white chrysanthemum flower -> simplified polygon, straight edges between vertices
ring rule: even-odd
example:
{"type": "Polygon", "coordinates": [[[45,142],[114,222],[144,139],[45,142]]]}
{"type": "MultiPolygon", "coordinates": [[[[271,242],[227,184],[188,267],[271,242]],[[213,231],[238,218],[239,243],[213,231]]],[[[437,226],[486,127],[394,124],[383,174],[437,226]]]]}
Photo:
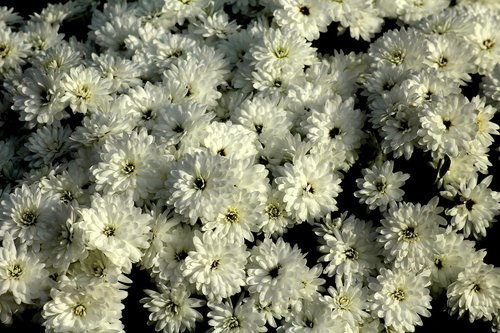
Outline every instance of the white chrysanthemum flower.
{"type": "MultiPolygon", "coordinates": [[[[364,57],[353,52],[346,54],[341,50],[340,51],[334,50],[333,54],[328,56],[324,55],[316,62],[306,69],[306,77],[309,84],[298,88],[302,94],[309,95],[310,101],[317,105],[321,105],[328,99],[336,95],[340,95],[345,102],[355,94],[359,86],[359,82],[366,69],[367,65],[364,57]]],[[[309,105],[309,109],[319,109],[313,105],[309,105]]]]}
{"type": "Polygon", "coordinates": [[[400,171],[393,173],[394,161],[387,161],[379,166],[375,165],[370,168],[366,168],[362,169],[363,178],[355,179],[359,190],[354,192],[354,196],[359,198],[360,203],[367,204],[370,209],[374,209],[379,208],[382,212],[386,210],[387,206],[390,202],[397,202],[401,200],[404,194],[404,191],[400,189],[404,184],[407,179],[411,176],[400,171]]]}
{"type": "Polygon", "coordinates": [[[235,124],[229,122],[223,123],[217,122],[213,122],[206,128],[200,143],[214,154],[216,154],[233,159],[245,159],[254,158],[257,153],[257,134],[254,132],[241,125],[235,124]]]}
{"type": "Polygon", "coordinates": [[[293,126],[292,130],[292,134],[300,134],[305,137],[306,134],[302,127],[302,122],[306,120],[309,116],[311,110],[322,110],[327,99],[332,98],[337,94],[341,94],[345,87],[344,81],[340,79],[339,69],[334,66],[332,58],[328,59],[322,59],[321,62],[315,63],[309,68],[294,74],[300,81],[292,82],[292,88],[287,90],[286,98],[277,98],[276,100],[280,102],[281,106],[286,108],[292,119],[293,126]]]}
{"type": "Polygon", "coordinates": [[[305,301],[311,301],[321,295],[318,293],[325,291],[325,289],[322,285],[327,281],[319,276],[323,273],[323,267],[320,263],[311,268],[305,265],[301,265],[297,266],[297,270],[294,272],[299,282],[300,287],[298,291],[300,296],[300,300],[296,303],[292,302],[292,306],[298,309],[302,307],[305,301]]]}
{"type": "Polygon", "coordinates": [[[43,267],[45,266],[33,252],[27,250],[26,244],[17,247],[11,234],[6,232],[3,237],[2,246],[0,249],[0,296],[8,292],[12,294],[14,300],[17,304],[24,303],[31,304],[37,299],[42,297],[44,293],[44,288],[48,287],[49,277],[49,272],[43,267]]]}
{"type": "Polygon", "coordinates": [[[185,283],[181,268],[189,252],[194,250],[193,239],[194,233],[194,229],[188,225],[181,224],[168,231],[164,236],[164,244],[157,254],[154,260],[154,266],[152,267],[152,271],[157,277],[162,284],[175,285],[185,283]]]}
{"type": "Polygon", "coordinates": [[[354,99],[350,98],[344,101],[337,95],[326,100],[323,107],[317,110],[313,108],[305,122],[301,123],[309,140],[316,144],[327,143],[331,150],[341,150],[346,152],[346,156],[348,163],[353,164],[357,158],[357,154],[356,150],[360,148],[362,141],[366,136],[362,129],[365,118],[363,113],[359,110],[354,108],[354,99]]]}
{"type": "Polygon", "coordinates": [[[155,0],[151,1],[144,1],[137,3],[136,11],[136,15],[140,18],[142,22],[142,26],[149,25],[157,29],[167,29],[173,27],[176,23],[174,14],[166,10],[165,6],[165,2],[161,0],[155,0]]]}
{"type": "Polygon", "coordinates": [[[250,193],[254,193],[259,204],[262,205],[266,202],[271,186],[269,178],[269,170],[263,165],[259,163],[255,163],[255,159],[246,159],[232,160],[231,163],[233,169],[237,177],[235,187],[243,191],[250,193]]]}
{"type": "Polygon", "coordinates": [[[128,59],[125,59],[110,53],[104,53],[100,55],[93,53],[92,55],[92,59],[96,67],[101,73],[102,77],[111,77],[112,80],[111,91],[121,93],[141,84],[142,82],[139,77],[141,73],[139,64],[128,59]]]}
{"type": "Polygon", "coordinates": [[[479,263],[467,268],[459,274],[457,280],[448,286],[447,293],[448,301],[447,305],[451,314],[458,313],[460,318],[467,312],[471,323],[477,319],[481,319],[491,321],[493,316],[498,314],[498,310],[500,307],[500,268],[482,263],[479,263]]]}
{"type": "Polygon", "coordinates": [[[463,230],[465,238],[472,234],[476,238],[480,238],[486,236],[486,229],[495,221],[495,216],[500,213],[500,193],[492,190],[489,187],[494,176],[490,175],[482,180],[479,184],[477,176],[463,179],[456,186],[444,184],[445,190],[442,194],[452,200],[456,200],[457,204],[450,208],[446,209],[445,214],[452,216],[451,225],[458,231],[463,230]]]}
{"type": "Polygon", "coordinates": [[[207,128],[215,115],[211,112],[207,112],[206,107],[196,103],[184,103],[180,105],[170,104],[164,105],[157,110],[157,116],[152,128],[152,134],[156,137],[158,141],[167,145],[174,145],[182,154],[192,152],[193,149],[198,147],[199,143],[199,138],[203,137],[207,128]]]}
{"type": "Polygon", "coordinates": [[[474,104],[470,103],[464,95],[451,95],[439,99],[432,107],[424,104],[420,111],[420,117],[421,129],[417,130],[420,137],[419,144],[426,149],[431,151],[434,157],[441,158],[445,155],[452,157],[458,156],[461,150],[466,150],[468,143],[474,139],[477,132],[478,126],[475,120],[477,116],[474,104]]]}
{"type": "Polygon", "coordinates": [[[419,69],[423,67],[422,61],[423,62],[425,54],[422,50],[422,45],[426,44],[424,34],[412,28],[408,29],[403,28],[399,30],[392,30],[387,32],[381,37],[371,44],[368,52],[372,66],[377,68],[394,67],[402,67],[406,69],[419,69]]]}
{"type": "Polygon", "coordinates": [[[163,87],[158,84],[154,84],[148,81],[144,86],[140,85],[134,87],[127,91],[126,99],[127,107],[131,109],[131,116],[136,127],[143,126],[149,129],[153,127],[160,113],[164,113],[165,106],[169,104],[168,96],[163,87]]]}
{"type": "Polygon", "coordinates": [[[444,97],[450,95],[456,95],[461,93],[460,87],[450,78],[442,77],[439,76],[436,69],[432,68],[428,68],[420,72],[411,75],[401,83],[400,89],[408,95],[408,103],[416,107],[420,107],[424,104],[430,105],[434,105],[437,101],[439,97],[444,97]]]}
{"type": "Polygon", "coordinates": [[[136,201],[140,199],[146,199],[162,185],[158,180],[158,171],[161,165],[165,160],[161,155],[155,143],[155,138],[149,134],[145,128],[141,128],[140,130],[115,136],[105,141],[100,154],[100,162],[96,165],[92,166],[90,170],[96,183],[96,190],[101,191],[105,194],[113,194],[125,192],[131,193],[136,201]]]}
{"type": "Polygon", "coordinates": [[[210,300],[220,300],[231,296],[239,292],[245,284],[245,265],[249,254],[246,250],[246,246],[242,243],[234,243],[225,238],[219,238],[214,233],[209,231],[202,233],[196,231],[193,238],[194,250],[189,252],[181,269],[183,274],[189,282],[195,284],[197,291],[203,294],[210,300]]]}
{"type": "Polygon", "coordinates": [[[268,192],[268,197],[264,206],[264,210],[265,214],[261,227],[262,230],[266,236],[272,236],[275,238],[284,234],[288,228],[294,225],[294,222],[289,215],[285,208],[286,208],[279,191],[274,188],[268,192]]]}
{"type": "Polygon", "coordinates": [[[92,199],[90,208],[82,208],[80,212],[82,219],[78,226],[83,230],[88,248],[102,251],[114,264],[122,268],[124,272],[130,272],[133,263],[137,262],[141,259],[144,249],[148,248],[150,235],[151,215],[142,213],[140,208],[134,207],[134,203],[132,199],[129,195],[120,194],[120,195],[115,194],[101,197],[96,194],[92,199]]]}
{"type": "Polygon", "coordinates": [[[398,15],[398,19],[400,19],[404,22],[408,24],[412,24],[421,19],[428,16],[432,15],[436,15],[443,10],[449,6],[449,0],[405,0],[394,4],[398,15]]]}
{"type": "Polygon", "coordinates": [[[40,254],[45,264],[57,272],[64,273],[67,271],[70,264],[86,257],[87,253],[82,230],[77,227],[77,212],[71,207],[66,209],[61,209],[57,213],[56,223],[53,228],[52,233],[52,237],[43,243],[40,254]]]}
{"type": "MultiPolygon", "coordinates": [[[[223,95],[216,89],[219,84],[225,84],[224,77],[213,70],[219,65],[215,62],[220,59],[211,59],[206,55],[199,54],[198,57],[194,55],[185,59],[178,59],[177,63],[170,66],[170,68],[163,73],[163,81],[175,81],[187,89],[183,99],[203,105],[212,108],[217,106],[217,100],[223,95]],[[199,61],[199,58],[207,56],[204,62],[199,61]]],[[[222,56],[219,52],[214,57],[222,56]]],[[[229,64],[224,63],[223,68],[229,64]]],[[[209,50],[204,50],[208,52],[209,50]]]]}
{"type": "Polygon", "coordinates": [[[294,311],[288,316],[285,318],[286,320],[283,324],[277,328],[276,332],[281,333],[299,333],[303,332],[318,333],[327,333],[346,332],[345,328],[345,323],[339,320],[335,320],[331,314],[331,310],[318,298],[305,302],[299,311],[294,311]]]}
{"type": "Polygon", "coordinates": [[[485,95],[491,99],[495,101],[500,101],[500,64],[497,64],[492,71],[486,74],[483,78],[481,83],[481,87],[485,95]]]}
{"type": "Polygon", "coordinates": [[[448,184],[457,187],[460,182],[471,178],[478,177],[478,172],[484,173],[491,164],[488,159],[487,155],[488,151],[484,149],[477,152],[469,151],[463,153],[457,157],[451,158],[449,167],[447,171],[438,182],[438,185],[448,184]],[[485,167],[482,172],[480,168],[485,167]]]}
{"type": "Polygon", "coordinates": [[[292,91],[305,84],[305,79],[303,71],[284,71],[278,68],[270,68],[265,70],[264,69],[260,70],[251,71],[247,80],[251,80],[253,88],[257,90],[259,95],[263,97],[269,97],[278,99],[289,95],[292,91]]]}
{"type": "Polygon", "coordinates": [[[58,25],[53,25],[50,23],[42,21],[30,20],[24,27],[23,31],[25,32],[26,40],[31,46],[31,49],[36,53],[46,50],[60,43],[64,36],[62,33],[58,33],[59,27],[58,25]]]}
{"type": "MultiPolygon", "coordinates": [[[[135,7],[130,6],[125,2],[115,2],[113,3],[106,3],[102,11],[96,10],[95,11],[92,16],[91,24],[89,25],[90,31],[89,37],[106,50],[108,49],[114,52],[122,52],[126,51],[126,45],[124,41],[126,37],[136,31],[140,25],[140,20],[135,14],[135,7]]],[[[128,55],[131,53],[124,52],[128,55]]]]}
{"type": "Polygon", "coordinates": [[[237,188],[229,197],[229,201],[224,205],[217,205],[216,209],[217,215],[215,219],[202,219],[203,224],[202,231],[212,230],[217,237],[226,238],[231,242],[241,243],[245,240],[253,241],[254,237],[253,233],[257,233],[260,229],[260,227],[264,220],[264,210],[263,203],[259,201],[258,192],[250,192],[237,188]]]}
{"type": "Polygon", "coordinates": [[[103,78],[97,70],[91,67],[86,68],[82,65],[75,68],[71,68],[68,73],[64,73],[60,83],[61,87],[64,91],[64,95],[61,97],[61,101],[69,104],[72,111],[74,112],[87,113],[87,111],[95,111],[105,103],[111,100],[111,95],[110,97],[112,81],[108,78],[103,78]]]}
{"type": "Polygon", "coordinates": [[[370,120],[374,127],[378,128],[380,135],[382,139],[381,144],[382,150],[387,154],[392,152],[394,159],[404,155],[405,159],[410,159],[418,140],[418,130],[420,126],[417,109],[411,104],[417,97],[410,94],[413,90],[407,89],[403,85],[407,80],[400,85],[395,86],[387,93],[383,93],[381,97],[374,98],[370,105],[372,111],[370,114],[370,120]]]}
{"type": "Polygon", "coordinates": [[[459,38],[452,36],[433,35],[428,38],[427,47],[428,51],[425,57],[424,64],[437,70],[438,76],[442,76],[446,78],[450,78],[461,85],[471,80],[469,73],[474,72],[473,63],[473,59],[472,58],[474,54],[470,49],[467,43],[465,43],[459,38]]]}
{"type": "Polygon", "coordinates": [[[151,234],[151,238],[149,246],[146,250],[140,264],[143,267],[150,270],[156,262],[159,253],[170,241],[169,237],[172,230],[186,219],[172,211],[164,210],[163,206],[153,204],[145,210],[145,211],[152,215],[151,234]]]}
{"type": "Polygon", "coordinates": [[[332,168],[329,162],[317,156],[300,156],[295,159],[292,164],[286,163],[280,171],[281,176],[277,177],[275,181],[277,188],[283,195],[283,201],[286,205],[286,210],[299,222],[307,221],[311,222],[315,219],[325,215],[329,212],[337,210],[335,197],[342,191],[340,184],[341,180],[339,176],[332,168]]]}
{"type": "Polygon", "coordinates": [[[253,45],[249,51],[254,61],[253,63],[256,69],[265,69],[270,67],[293,71],[301,69],[305,66],[310,66],[315,60],[315,48],[311,47],[311,43],[307,42],[305,39],[297,38],[295,32],[287,28],[285,29],[271,29],[264,31],[261,41],[253,45]]]}
{"type": "Polygon", "coordinates": [[[89,192],[85,188],[89,181],[88,170],[81,168],[76,163],[69,165],[67,170],[63,170],[60,174],[49,174],[48,177],[41,179],[40,184],[42,192],[58,197],[61,202],[66,205],[75,207],[88,205],[89,201],[89,192]]]}
{"type": "Polygon", "coordinates": [[[258,136],[260,142],[266,144],[277,137],[283,137],[291,129],[292,125],[289,114],[281,105],[277,104],[278,100],[270,98],[255,97],[244,101],[230,114],[231,119],[235,124],[239,124],[250,130],[255,132],[258,136]]]}
{"type": "Polygon", "coordinates": [[[3,73],[10,69],[17,67],[25,63],[25,58],[29,55],[29,51],[30,45],[26,42],[26,37],[23,33],[19,32],[13,32],[10,28],[6,27],[2,27],[0,31],[0,73],[3,73]]]}
{"type": "Polygon", "coordinates": [[[438,206],[438,198],[434,197],[429,203],[425,205],[402,202],[391,205],[385,216],[381,221],[382,226],[377,228],[378,236],[377,241],[382,243],[384,248],[383,252],[386,256],[386,262],[394,261],[394,266],[406,269],[420,269],[427,265],[431,253],[434,246],[436,236],[439,230],[439,225],[446,225],[446,220],[438,214],[444,209],[438,206]]]}
{"type": "Polygon", "coordinates": [[[490,73],[499,61],[500,57],[500,26],[496,14],[489,13],[486,15],[482,15],[474,19],[474,25],[471,33],[465,35],[466,40],[470,43],[470,46],[473,51],[474,63],[477,67],[479,73],[484,75],[490,73]]]}
{"type": "Polygon", "coordinates": [[[1,8],[0,6],[0,24],[4,24],[8,26],[20,23],[24,20],[23,19],[17,12],[14,12],[14,8],[10,8],[6,6],[2,6],[1,8]]]}
{"type": "Polygon", "coordinates": [[[333,235],[335,230],[340,228],[346,220],[356,219],[354,215],[350,215],[347,217],[348,212],[346,211],[342,213],[338,217],[334,217],[338,214],[335,212],[331,212],[320,218],[319,220],[315,221],[315,227],[312,231],[319,237],[318,241],[322,244],[325,244],[323,237],[325,234],[333,235]]]}
{"type": "Polygon", "coordinates": [[[335,319],[344,321],[346,324],[346,333],[358,332],[357,331],[358,326],[368,318],[370,318],[370,314],[368,312],[369,307],[368,298],[368,288],[363,286],[360,282],[355,282],[348,278],[344,281],[337,276],[336,279],[336,287],[329,287],[328,290],[329,295],[322,297],[322,301],[332,310],[332,315],[335,319]]]}
{"type": "Polygon", "coordinates": [[[187,155],[179,161],[177,165],[172,168],[171,174],[166,183],[172,194],[168,200],[168,204],[175,206],[175,211],[189,218],[193,225],[198,218],[214,219],[217,212],[216,207],[220,205],[224,205],[229,199],[228,195],[231,193],[235,183],[235,177],[232,173],[229,160],[218,155],[214,155],[208,151],[195,152],[197,153],[187,155]]]}
{"type": "Polygon", "coordinates": [[[497,109],[490,105],[486,105],[486,100],[484,97],[476,96],[472,98],[471,103],[475,105],[475,106],[478,111],[476,118],[476,122],[478,126],[478,131],[475,140],[480,144],[488,148],[495,140],[491,135],[500,135],[499,131],[500,127],[493,119],[497,111],[497,109]]]}
{"type": "Polygon", "coordinates": [[[210,310],[207,315],[211,319],[207,322],[212,328],[206,331],[210,333],[249,333],[266,332],[265,321],[264,315],[255,309],[255,300],[250,298],[241,298],[234,307],[231,301],[220,303],[209,303],[208,306],[210,310]]]}
{"type": "Polygon", "coordinates": [[[360,220],[353,215],[346,218],[342,215],[342,224],[338,227],[323,235],[325,243],[318,248],[323,253],[327,253],[319,259],[328,263],[324,271],[330,278],[335,275],[340,276],[354,277],[356,278],[369,275],[375,269],[379,263],[379,249],[375,241],[377,235],[371,223],[360,220]]]}
{"type": "Polygon", "coordinates": [[[383,318],[386,326],[391,327],[398,332],[414,332],[416,325],[422,326],[423,324],[420,316],[428,317],[432,314],[429,311],[431,298],[428,287],[430,283],[429,277],[430,273],[427,269],[419,273],[400,269],[396,270],[381,268],[380,273],[368,286],[373,292],[371,303],[371,314],[380,318],[383,318]]]}
{"type": "Polygon", "coordinates": [[[87,9],[91,5],[85,2],[75,1],[70,1],[63,3],[49,3],[42,9],[40,13],[35,13],[31,19],[36,22],[41,21],[58,27],[66,21],[75,18],[76,15],[83,14],[83,11],[87,9]]]}
{"type": "Polygon", "coordinates": [[[344,33],[349,27],[349,32],[351,37],[357,40],[361,37],[363,40],[368,41],[377,33],[381,31],[384,21],[377,4],[361,0],[353,0],[355,1],[344,2],[346,5],[343,13],[334,13],[338,7],[334,5],[337,1],[330,1],[330,14],[335,21],[339,21],[341,23],[338,27],[339,34],[344,33]]]}
{"type": "Polygon", "coordinates": [[[34,69],[28,69],[23,74],[22,80],[20,84],[17,88],[17,93],[13,97],[14,104],[11,108],[21,111],[20,119],[28,123],[28,127],[35,127],[37,123],[46,123],[50,125],[52,123],[68,117],[68,113],[64,111],[66,105],[61,99],[63,91],[57,83],[60,76],[52,72],[45,73],[40,70],[34,69]]]}
{"type": "MultiPolygon", "coordinates": [[[[25,303],[19,303],[21,304],[16,303],[15,297],[10,293],[5,293],[0,296],[0,321],[3,325],[7,326],[11,326],[13,322],[13,314],[22,313],[25,309],[25,303]]],[[[1,12],[2,7],[0,7],[1,12]]]]}
{"type": "Polygon", "coordinates": [[[58,285],[51,290],[51,300],[44,304],[42,314],[44,320],[43,325],[48,330],[55,332],[68,332],[83,333],[91,331],[94,332],[100,332],[119,333],[123,332],[123,325],[120,320],[124,306],[121,302],[126,298],[127,292],[116,288],[112,285],[106,282],[89,283],[88,281],[80,281],[76,279],[71,280],[64,276],[59,282],[58,285]]]}
{"type": "Polygon", "coordinates": [[[428,267],[431,271],[431,292],[432,296],[441,294],[452,282],[456,281],[458,274],[468,267],[482,262],[486,253],[485,251],[476,251],[474,241],[464,240],[463,235],[455,232],[451,227],[447,227],[445,232],[441,232],[435,237],[436,241],[432,251],[428,267]]]}
{"type": "Polygon", "coordinates": [[[331,18],[326,12],[322,10],[322,3],[317,0],[280,0],[278,9],[273,12],[274,18],[279,26],[292,30],[308,40],[318,39],[320,35],[320,32],[327,32],[327,27],[331,22],[331,18]]]}
{"type": "Polygon", "coordinates": [[[201,321],[204,317],[195,309],[204,305],[205,301],[195,298],[191,298],[188,290],[183,285],[173,288],[169,288],[162,284],[158,284],[159,292],[148,290],[143,291],[149,296],[139,300],[150,313],[148,321],[148,324],[155,324],[155,331],[162,331],[165,333],[179,333],[188,330],[193,333],[196,321],[201,321]]]}
{"type": "MultiPolygon", "coordinates": [[[[96,150],[104,143],[106,139],[118,134],[126,132],[131,132],[136,125],[130,121],[130,111],[125,99],[118,97],[111,102],[105,103],[99,111],[92,112],[89,116],[83,118],[82,125],[77,127],[69,139],[83,146],[96,150]]],[[[88,168],[92,165],[87,161],[88,168]]]]}
{"type": "Polygon", "coordinates": [[[302,298],[300,290],[303,286],[301,280],[304,277],[297,274],[299,272],[303,272],[307,269],[305,257],[297,247],[292,247],[281,238],[274,242],[271,239],[267,238],[253,247],[247,265],[247,283],[249,292],[257,297],[260,303],[269,305],[276,314],[285,316],[289,306],[296,304],[298,300],[302,298]]]}
{"type": "Polygon", "coordinates": [[[181,26],[184,22],[184,20],[194,18],[200,15],[203,15],[204,11],[209,5],[209,0],[193,0],[189,1],[170,1],[165,3],[165,10],[174,14],[175,14],[177,22],[181,26]]]}
{"type": "MultiPolygon", "coordinates": [[[[83,54],[74,46],[63,40],[49,49],[36,54],[32,61],[35,67],[43,71],[46,75],[59,77],[60,74],[67,72],[72,68],[76,67],[81,63],[83,54]]],[[[61,88],[57,83],[55,88],[61,88]]]]}
{"type": "Polygon", "coordinates": [[[27,149],[32,153],[24,158],[29,162],[30,167],[35,168],[45,165],[51,165],[60,158],[69,152],[69,142],[68,140],[72,132],[70,126],[61,126],[59,122],[48,125],[39,128],[36,131],[31,133],[28,138],[28,141],[25,145],[27,149]]]}
{"type": "Polygon", "coordinates": [[[380,71],[380,69],[364,74],[364,82],[363,87],[366,91],[361,91],[361,95],[366,95],[370,106],[373,102],[373,101],[382,98],[384,94],[389,93],[392,89],[408,79],[410,73],[401,67],[387,67],[380,71]]]}
{"type": "Polygon", "coordinates": [[[109,259],[104,253],[99,250],[89,250],[85,258],[81,259],[70,266],[68,273],[82,283],[92,284],[95,283],[108,283],[119,289],[127,289],[132,282],[130,279],[123,274],[122,267],[118,266],[109,259]]]}
{"type": "Polygon", "coordinates": [[[217,42],[226,39],[231,35],[237,32],[240,27],[236,22],[236,20],[231,20],[228,14],[223,10],[218,10],[208,14],[198,16],[199,21],[192,22],[193,26],[194,26],[193,33],[200,35],[209,40],[214,40],[217,42]]]}
{"type": "Polygon", "coordinates": [[[14,238],[38,251],[43,242],[51,238],[54,226],[54,211],[60,204],[56,197],[42,193],[39,188],[34,186],[23,185],[16,188],[8,197],[1,201],[0,210],[0,238],[3,238],[6,233],[10,233],[14,238]]]}
{"type": "Polygon", "coordinates": [[[439,12],[429,15],[416,22],[415,27],[424,33],[430,35],[450,35],[458,37],[466,37],[474,28],[474,20],[472,20],[470,16],[464,15],[459,6],[450,6],[439,12]]]}

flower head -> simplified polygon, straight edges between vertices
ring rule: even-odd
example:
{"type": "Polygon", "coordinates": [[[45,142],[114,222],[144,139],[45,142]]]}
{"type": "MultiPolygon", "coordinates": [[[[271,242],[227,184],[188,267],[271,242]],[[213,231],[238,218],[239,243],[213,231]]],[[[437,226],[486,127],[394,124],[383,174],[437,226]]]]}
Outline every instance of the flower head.
{"type": "Polygon", "coordinates": [[[183,285],[173,288],[169,288],[162,284],[158,285],[159,292],[152,290],[143,290],[148,296],[141,299],[141,303],[143,303],[145,308],[150,312],[148,323],[155,324],[155,330],[166,332],[184,332],[185,330],[194,331],[196,321],[202,320],[203,316],[195,309],[205,304],[205,301],[195,298],[191,298],[188,290],[183,285]]]}
{"type": "Polygon", "coordinates": [[[215,233],[208,231],[201,234],[198,230],[193,237],[194,250],[189,252],[181,269],[183,274],[189,282],[195,284],[196,290],[204,295],[210,300],[219,300],[233,295],[240,291],[241,287],[245,285],[245,272],[244,268],[249,255],[244,244],[237,242],[232,242],[225,238],[219,238],[215,233]]]}
{"type": "Polygon", "coordinates": [[[389,202],[396,202],[401,200],[404,193],[400,188],[411,175],[400,172],[393,172],[394,161],[386,161],[379,167],[375,165],[373,167],[364,169],[362,171],[364,178],[356,180],[357,185],[360,190],[354,192],[354,196],[358,198],[361,203],[369,204],[368,205],[370,209],[374,209],[378,207],[381,211],[385,211],[389,202]]]}
{"type": "Polygon", "coordinates": [[[382,268],[379,275],[368,285],[373,293],[371,303],[371,313],[374,315],[384,319],[385,324],[397,331],[408,331],[413,332],[416,325],[423,325],[420,316],[428,317],[432,314],[429,311],[431,298],[428,287],[430,284],[429,276],[430,272],[425,270],[419,273],[399,269],[393,270],[382,268]]]}

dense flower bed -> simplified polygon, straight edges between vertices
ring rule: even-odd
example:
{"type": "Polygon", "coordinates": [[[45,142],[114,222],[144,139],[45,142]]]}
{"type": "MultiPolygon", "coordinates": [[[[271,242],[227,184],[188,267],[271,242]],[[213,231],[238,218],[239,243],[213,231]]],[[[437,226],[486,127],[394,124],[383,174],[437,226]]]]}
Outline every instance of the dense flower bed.
{"type": "Polygon", "coordinates": [[[51,5],[26,18],[16,13],[27,8],[0,7],[0,191],[0,330],[17,329],[26,321],[47,332],[132,332],[149,323],[156,331],[267,332],[411,332],[434,325],[428,319],[446,310],[453,320],[464,317],[476,329],[500,331],[500,269],[485,249],[499,233],[496,218],[500,212],[500,190],[496,180],[499,162],[500,50],[500,5],[497,1],[401,0],[180,0],[98,1],[75,0],[51,5]]]}

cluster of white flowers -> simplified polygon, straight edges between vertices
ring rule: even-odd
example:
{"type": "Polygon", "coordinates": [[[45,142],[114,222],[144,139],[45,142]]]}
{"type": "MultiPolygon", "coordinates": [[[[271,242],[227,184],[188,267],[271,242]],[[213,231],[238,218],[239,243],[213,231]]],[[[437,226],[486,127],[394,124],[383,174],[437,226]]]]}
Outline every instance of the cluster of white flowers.
{"type": "Polygon", "coordinates": [[[498,108],[500,104],[500,2],[493,0],[340,0],[109,0],[72,0],[62,4],[51,4],[26,20],[5,6],[0,9],[0,325],[11,325],[27,309],[38,312],[34,319],[49,332],[125,332],[122,313],[135,270],[142,269],[151,277],[152,290],[146,288],[141,301],[157,331],[172,333],[193,331],[202,324],[214,333],[295,332],[413,332],[430,314],[432,298],[444,298],[450,315],[491,322],[492,331],[500,331],[500,268],[485,262],[486,251],[474,247],[500,215],[500,194],[491,171],[498,170],[498,108]],[[318,53],[315,42],[326,37],[332,28],[367,46],[363,52],[318,53]],[[83,40],[67,34],[66,25],[77,22],[83,40]],[[296,239],[289,236],[296,227],[311,232],[296,239]],[[411,168],[424,162],[430,169],[411,168]]]}

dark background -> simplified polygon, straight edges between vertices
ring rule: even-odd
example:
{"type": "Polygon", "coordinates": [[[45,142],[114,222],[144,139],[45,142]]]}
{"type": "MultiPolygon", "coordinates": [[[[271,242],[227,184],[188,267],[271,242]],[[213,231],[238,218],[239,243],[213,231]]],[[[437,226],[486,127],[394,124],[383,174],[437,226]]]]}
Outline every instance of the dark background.
{"type": "MultiPolygon", "coordinates": [[[[125,301],[125,308],[122,321],[124,323],[126,332],[154,332],[154,327],[146,325],[148,314],[138,300],[145,296],[141,289],[155,289],[146,272],[135,268],[130,276],[134,282],[128,291],[129,295],[125,301]]],[[[448,332],[482,333],[490,332],[490,323],[481,322],[469,323],[466,317],[459,319],[450,316],[445,312],[446,298],[433,299],[432,318],[423,318],[424,326],[415,328],[417,333],[436,332],[444,328],[448,332]]],[[[430,170],[424,160],[412,158],[411,163],[400,159],[396,163],[396,170],[400,170],[411,174],[412,176],[405,186],[406,193],[410,192],[418,196],[419,202],[425,202],[433,196],[428,191],[430,184],[428,184],[430,170]]],[[[348,32],[340,37],[336,35],[337,27],[333,22],[327,33],[322,34],[321,38],[313,43],[320,53],[331,53],[335,50],[364,52],[368,49],[369,43],[355,40],[350,38],[348,32]]],[[[310,265],[314,264],[319,255],[316,251],[316,237],[307,223],[294,227],[285,237],[288,242],[300,244],[304,252],[309,251],[307,257],[310,265]]],[[[476,249],[486,249],[488,254],[485,259],[487,263],[500,266],[498,239],[500,232],[500,223],[496,223],[488,231],[488,237],[476,242],[476,249]]],[[[23,17],[28,18],[30,14],[41,11],[48,3],[57,3],[61,1],[13,0],[0,0],[0,6],[6,6],[12,8],[23,17]]],[[[352,212],[361,208],[352,194],[356,189],[355,179],[361,174],[355,170],[342,181],[343,190],[338,199],[340,207],[347,207],[352,212]]],[[[44,332],[43,327],[33,324],[30,319],[36,312],[27,310],[19,317],[15,317],[13,326],[7,327],[0,324],[0,332],[44,332]]],[[[88,22],[74,21],[63,25],[60,30],[68,36],[75,35],[80,39],[86,38],[88,22]]],[[[465,95],[471,97],[477,93],[480,77],[476,75],[471,83],[462,90],[465,95]]],[[[490,151],[493,166],[490,171],[496,178],[500,175],[499,170],[498,153],[490,151]]],[[[386,21],[384,32],[398,26],[392,21],[386,21]]],[[[209,327],[204,323],[200,323],[195,331],[202,332],[209,327]]],[[[497,179],[494,179],[493,190],[500,191],[497,179]]],[[[493,147],[498,147],[500,141],[497,137],[493,147]]],[[[206,308],[202,308],[202,313],[206,316],[206,308]]],[[[499,123],[498,112],[495,121],[499,123]]]]}

